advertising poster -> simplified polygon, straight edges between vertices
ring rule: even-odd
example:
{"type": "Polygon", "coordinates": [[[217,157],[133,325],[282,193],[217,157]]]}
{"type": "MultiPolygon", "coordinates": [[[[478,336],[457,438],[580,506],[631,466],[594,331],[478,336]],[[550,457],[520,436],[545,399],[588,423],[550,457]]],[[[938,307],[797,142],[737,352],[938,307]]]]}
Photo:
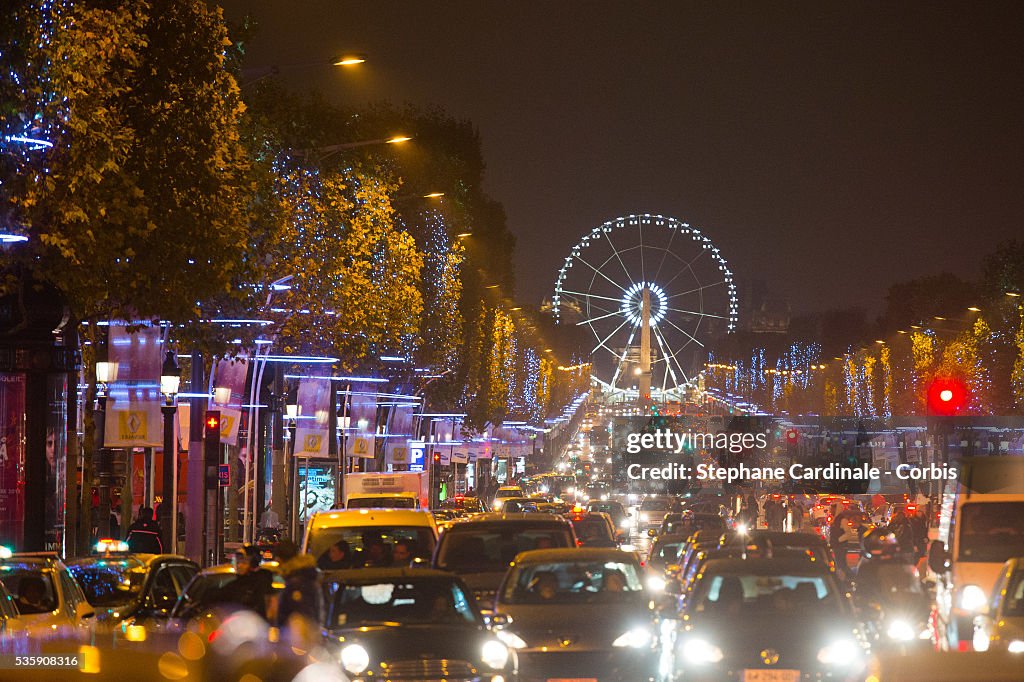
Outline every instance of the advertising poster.
{"type": "Polygon", "coordinates": [[[349,429],[345,434],[346,445],[345,454],[350,457],[375,458],[375,446],[377,403],[377,390],[374,384],[367,382],[359,382],[351,384],[348,397],[349,403],[349,429]]]}
{"type": "Polygon", "coordinates": [[[334,508],[336,480],[336,465],[328,463],[311,463],[304,460],[298,463],[297,473],[298,477],[298,517],[300,524],[304,525],[307,519],[314,513],[320,511],[327,511],[334,508]]]}
{"type": "Polygon", "coordinates": [[[123,325],[110,323],[108,361],[118,364],[116,380],[108,386],[105,415],[104,448],[162,447],[162,420],[159,384],[162,364],[161,351],[161,331],[159,327],[145,327],[133,333],[128,333],[123,325]]]}
{"type": "Polygon", "coordinates": [[[45,449],[46,461],[46,528],[45,549],[63,554],[66,476],[66,402],[64,398],[66,389],[66,377],[51,377],[48,381],[48,391],[50,408],[47,415],[47,425],[45,449]]]}
{"type": "Polygon", "coordinates": [[[221,443],[237,447],[239,427],[242,417],[242,413],[248,368],[248,359],[243,357],[236,358],[223,358],[217,361],[214,383],[214,392],[211,409],[218,409],[221,413],[221,443]],[[221,403],[222,394],[226,401],[221,403]]]}
{"type": "Polygon", "coordinates": [[[297,408],[294,455],[300,457],[325,458],[329,456],[329,412],[331,395],[331,382],[329,377],[305,377],[300,380],[297,396],[297,408]]]}
{"type": "Polygon", "coordinates": [[[25,454],[24,450],[25,374],[0,374],[0,545],[17,548],[22,545],[23,538],[25,454]]]}

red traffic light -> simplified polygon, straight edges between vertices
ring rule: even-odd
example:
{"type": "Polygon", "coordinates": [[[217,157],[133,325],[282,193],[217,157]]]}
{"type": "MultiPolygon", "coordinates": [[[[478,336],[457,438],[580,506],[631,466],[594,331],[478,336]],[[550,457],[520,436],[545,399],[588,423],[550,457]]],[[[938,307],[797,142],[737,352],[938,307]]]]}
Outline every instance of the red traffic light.
{"type": "Polygon", "coordinates": [[[929,384],[927,392],[927,406],[930,414],[942,416],[952,416],[960,412],[966,407],[968,396],[966,385],[961,380],[948,377],[937,377],[929,384]]]}
{"type": "Polygon", "coordinates": [[[439,463],[441,461],[441,457],[440,453],[434,453],[433,456],[433,460],[435,463],[439,463]]]}
{"type": "Polygon", "coordinates": [[[207,411],[205,419],[205,426],[207,431],[212,431],[220,428],[220,415],[219,411],[207,411]]]}
{"type": "Polygon", "coordinates": [[[799,431],[795,429],[788,429],[785,433],[785,438],[788,444],[796,444],[799,439],[799,431]]]}

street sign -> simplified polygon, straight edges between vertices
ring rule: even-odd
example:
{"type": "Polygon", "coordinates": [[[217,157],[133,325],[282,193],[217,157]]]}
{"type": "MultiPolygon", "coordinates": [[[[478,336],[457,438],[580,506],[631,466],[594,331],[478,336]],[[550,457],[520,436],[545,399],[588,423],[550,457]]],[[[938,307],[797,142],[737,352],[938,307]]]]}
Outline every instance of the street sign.
{"type": "Polygon", "coordinates": [[[218,479],[220,487],[228,487],[230,480],[230,465],[226,464],[220,464],[218,467],[218,479]]]}

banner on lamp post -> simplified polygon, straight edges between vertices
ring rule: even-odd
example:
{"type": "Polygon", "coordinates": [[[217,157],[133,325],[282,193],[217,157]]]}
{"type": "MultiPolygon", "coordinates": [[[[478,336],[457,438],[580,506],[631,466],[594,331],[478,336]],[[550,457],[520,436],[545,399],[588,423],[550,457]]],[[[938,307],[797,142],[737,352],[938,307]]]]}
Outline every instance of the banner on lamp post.
{"type": "Polygon", "coordinates": [[[409,466],[409,439],[413,437],[412,431],[413,425],[413,414],[415,407],[413,403],[406,405],[393,405],[390,423],[385,442],[385,457],[387,463],[404,467],[409,466]]]}
{"type": "Polygon", "coordinates": [[[117,379],[108,385],[105,409],[104,448],[159,447],[163,445],[160,381],[162,364],[160,327],[146,326],[130,334],[126,329],[126,323],[111,323],[109,327],[108,360],[117,366],[117,379]]]}
{"type": "Polygon", "coordinates": [[[305,377],[299,380],[297,399],[294,457],[325,458],[329,456],[329,414],[331,394],[331,381],[329,376],[322,377],[305,377]]]}
{"type": "Polygon", "coordinates": [[[377,400],[376,387],[371,383],[352,383],[348,395],[348,420],[349,428],[345,440],[345,454],[350,457],[373,458],[375,454],[377,400]]]}
{"type": "Polygon", "coordinates": [[[211,408],[221,411],[221,443],[237,447],[239,428],[243,412],[244,397],[248,367],[248,359],[244,357],[232,358],[222,358],[217,361],[214,372],[214,393],[211,408]]]}

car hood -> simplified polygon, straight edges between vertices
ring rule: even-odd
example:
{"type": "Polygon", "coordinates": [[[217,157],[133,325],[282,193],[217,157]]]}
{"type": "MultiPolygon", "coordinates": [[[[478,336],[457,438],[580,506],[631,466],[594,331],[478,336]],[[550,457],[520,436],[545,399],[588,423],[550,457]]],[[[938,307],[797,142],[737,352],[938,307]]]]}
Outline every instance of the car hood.
{"type": "Polygon", "coordinates": [[[358,643],[366,649],[372,661],[379,662],[425,659],[439,659],[479,661],[483,644],[490,636],[484,627],[468,624],[462,625],[424,624],[420,625],[381,624],[355,628],[340,628],[329,630],[326,636],[337,648],[353,643],[358,643]]]}
{"type": "Polygon", "coordinates": [[[530,649],[546,648],[557,650],[563,649],[580,650],[607,650],[615,639],[633,628],[650,626],[650,613],[645,602],[623,604],[580,604],[532,605],[499,604],[495,613],[505,614],[512,620],[507,629],[522,638],[530,649]]]}
{"type": "Polygon", "coordinates": [[[783,616],[776,612],[744,613],[728,617],[693,617],[688,632],[681,633],[679,638],[698,637],[720,648],[727,662],[760,667],[761,651],[774,650],[779,656],[777,668],[798,668],[817,665],[817,656],[821,649],[841,639],[858,639],[854,619],[838,614],[809,614],[798,612],[783,616]]]}

